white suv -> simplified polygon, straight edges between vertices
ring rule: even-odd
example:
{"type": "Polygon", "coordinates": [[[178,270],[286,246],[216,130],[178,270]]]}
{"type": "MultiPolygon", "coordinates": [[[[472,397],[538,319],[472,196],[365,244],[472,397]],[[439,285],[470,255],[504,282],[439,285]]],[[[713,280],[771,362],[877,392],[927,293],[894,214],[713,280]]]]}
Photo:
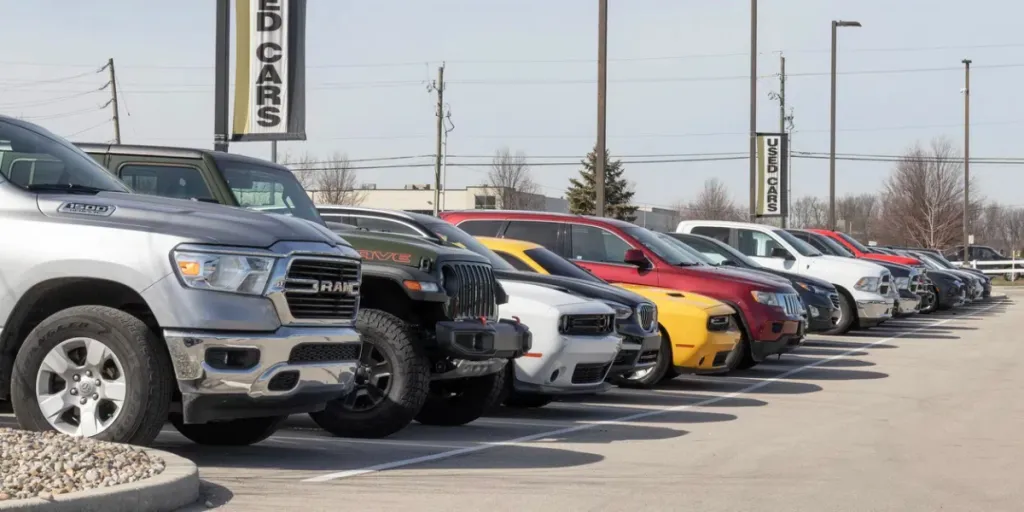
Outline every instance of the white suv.
{"type": "Polygon", "coordinates": [[[833,333],[840,334],[854,327],[866,328],[877,325],[891,318],[893,313],[894,300],[890,292],[893,284],[891,273],[885,268],[875,263],[826,255],[787,232],[773,226],[751,223],[720,221],[682,221],[677,227],[676,232],[698,234],[715,238],[733,247],[767,267],[825,280],[831,283],[839,290],[841,317],[833,333]]]}

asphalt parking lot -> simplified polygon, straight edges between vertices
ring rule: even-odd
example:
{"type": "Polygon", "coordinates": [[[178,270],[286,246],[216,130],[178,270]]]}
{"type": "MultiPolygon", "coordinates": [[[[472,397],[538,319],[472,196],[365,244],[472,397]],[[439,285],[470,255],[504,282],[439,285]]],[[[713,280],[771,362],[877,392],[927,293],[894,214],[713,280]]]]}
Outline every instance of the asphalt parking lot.
{"type": "MultiPolygon", "coordinates": [[[[813,337],[794,353],[730,377],[680,377],[653,391],[614,390],[607,394],[530,410],[505,410],[458,429],[414,425],[390,438],[375,440],[330,438],[305,417],[293,417],[284,429],[258,446],[225,449],[195,446],[168,427],[155,446],[194,460],[201,467],[205,498],[194,510],[252,511],[386,510],[622,510],[644,507],[653,510],[750,511],[1017,511],[1024,499],[1020,484],[1024,468],[1020,436],[1024,423],[1024,351],[1020,323],[1024,293],[1011,291],[1008,296],[948,313],[892,321],[884,326],[844,337],[813,337]]],[[[13,423],[10,414],[0,414],[0,425],[13,423]]]]}

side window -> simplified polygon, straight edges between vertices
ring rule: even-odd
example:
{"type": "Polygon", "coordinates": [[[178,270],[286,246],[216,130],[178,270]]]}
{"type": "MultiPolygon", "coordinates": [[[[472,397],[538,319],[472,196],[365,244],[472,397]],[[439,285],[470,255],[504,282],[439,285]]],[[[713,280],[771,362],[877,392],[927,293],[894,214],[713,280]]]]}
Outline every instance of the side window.
{"type": "Polygon", "coordinates": [[[192,167],[165,165],[126,164],[120,167],[119,176],[122,181],[136,192],[143,194],[182,199],[200,199],[212,200],[213,196],[199,169],[192,167]]]}
{"type": "Polygon", "coordinates": [[[626,251],[632,247],[612,232],[595,226],[572,224],[571,229],[572,240],[571,259],[585,261],[609,263],[623,263],[626,251]]]}
{"type": "Polygon", "coordinates": [[[508,226],[504,234],[504,238],[534,242],[547,248],[552,251],[559,252],[558,241],[558,233],[560,225],[558,223],[548,222],[511,221],[508,226]]]}
{"type": "Polygon", "coordinates": [[[498,251],[493,251],[497,254],[511,265],[517,270],[537,273],[533,268],[516,256],[504,251],[496,250],[498,251]]]}
{"type": "MultiPolygon", "coordinates": [[[[359,217],[354,217],[355,225],[361,228],[371,231],[393,233],[416,236],[421,236],[423,235],[410,227],[402,223],[386,219],[359,217]]],[[[346,223],[351,223],[347,220],[342,221],[346,223]]]]}
{"type": "Polygon", "coordinates": [[[475,195],[474,198],[474,205],[475,209],[497,209],[497,197],[488,195],[475,195]]]}
{"type": "Polygon", "coordinates": [[[748,256],[763,257],[770,257],[772,250],[781,246],[770,236],[764,233],[757,231],[742,229],[737,229],[738,240],[737,249],[742,253],[748,256]]]}
{"type": "Polygon", "coordinates": [[[500,220],[468,220],[458,224],[459,228],[473,236],[483,236],[492,237],[497,236],[500,228],[504,221],[500,220]]]}
{"type": "Polygon", "coordinates": [[[706,226],[696,226],[691,231],[691,233],[711,237],[729,245],[730,228],[706,226]]]}

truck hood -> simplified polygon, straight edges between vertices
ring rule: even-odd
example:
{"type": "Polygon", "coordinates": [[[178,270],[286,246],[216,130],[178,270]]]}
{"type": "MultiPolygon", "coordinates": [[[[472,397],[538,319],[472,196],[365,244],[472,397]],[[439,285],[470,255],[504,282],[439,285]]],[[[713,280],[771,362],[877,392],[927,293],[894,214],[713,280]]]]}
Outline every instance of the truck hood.
{"type": "Polygon", "coordinates": [[[533,300],[540,303],[554,307],[564,306],[589,302],[589,299],[566,293],[550,287],[537,284],[499,279],[499,282],[507,294],[511,297],[533,300]]]}
{"type": "Polygon", "coordinates": [[[360,254],[366,263],[375,263],[407,266],[422,269],[421,261],[426,258],[433,265],[445,261],[458,261],[483,264],[490,266],[490,262],[485,258],[468,250],[438,244],[426,239],[404,235],[348,229],[341,229],[335,232],[346,239],[360,254]]]}
{"type": "Polygon", "coordinates": [[[102,192],[94,195],[72,194],[37,194],[37,205],[42,214],[58,221],[73,222],[176,236],[192,242],[219,245],[268,248],[279,241],[318,242],[336,246],[348,246],[346,241],[326,228],[309,221],[282,215],[263,213],[241,208],[217,204],[139,194],[102,192]]]}
{"type": "Polygon", "coordinates": [[[889,262],[886,262],[878,260],[872,262],[883,267],[890,271],[894,278],[899,277],[909,277],[911,271],[911,267],[901,264],[889,262]]]}
{"type": "Polygon", "coordinates": [[[879,276],[885,268],[877,263],[864,260],[827,255],[808,258],[811,268],[817,275],[834,283],[845,283],[850,284],[866,276],[879,276]]]}
{"type": "Polygon", "coordinates": [[[588,299],[603,300],[608,300],[620,303],[632,309],[636,308],[640,303],[648,302],[644,297],[624,289],[607,284],[593,283],[575,278],[527,272],[499,270],[494,270],[495,277],[505,282],[520,282],[537,284],[563,290],[567,293],[578,295],[588,299]]]}

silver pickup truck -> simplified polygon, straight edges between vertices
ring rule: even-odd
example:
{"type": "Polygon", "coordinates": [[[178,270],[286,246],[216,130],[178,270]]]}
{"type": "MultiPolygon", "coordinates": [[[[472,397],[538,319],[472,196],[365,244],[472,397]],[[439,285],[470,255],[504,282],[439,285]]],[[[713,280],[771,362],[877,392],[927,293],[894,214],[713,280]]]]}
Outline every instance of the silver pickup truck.
{"type": "Polygon", "coordinates": [[[135,194],[80,149],[35,124],[0,116],[0,303],[0,399],[10,399],[21,428],[59,431],[67,434],[138,444],[150,444],[168,419],[185,437],[202,444],[251,444],[269,437],[288,414],[316,412],[352,389],[361,343],[354,326],[361,275],[360,255],[331,230],[300,220],[205,203],[135,194]]]}

